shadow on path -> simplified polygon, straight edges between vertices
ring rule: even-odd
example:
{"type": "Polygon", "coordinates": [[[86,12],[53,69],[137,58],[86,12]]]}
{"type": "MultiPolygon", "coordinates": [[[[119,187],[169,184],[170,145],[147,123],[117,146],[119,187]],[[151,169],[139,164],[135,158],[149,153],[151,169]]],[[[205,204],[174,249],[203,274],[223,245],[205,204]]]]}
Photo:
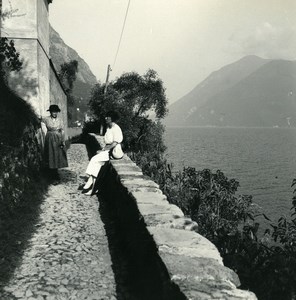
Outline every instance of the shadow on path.
{"type": "Polygon", "coordinates": [[[99,209],[105,228],[108,239],[109,247],[116,284],[117,300],[183,300],[187,298],[180,292],[179,287],[172,283],[166,268],[159,256],[157,250],[154,240],[148,232],[145,224],[139,214],[135,201],[128,194],[127,190],[115,181],[116,176],[110,169],[105,179],[99,195],[100,209],[99,209]]]}
{"type": "Polygon", "coordinates": [[[38,220],[40,213],[40,206],[45,198],[49,182],[43,175],[34,186],[28,186],[24,196],[25,201],[17,208],[12,213],[8,214],[4,210],[0,212],[0,295],[2,294],[3,290],[13,275],[15,270],[21,263],[23,254],[28,245],[30,239],[38,227],[38,220]]]}

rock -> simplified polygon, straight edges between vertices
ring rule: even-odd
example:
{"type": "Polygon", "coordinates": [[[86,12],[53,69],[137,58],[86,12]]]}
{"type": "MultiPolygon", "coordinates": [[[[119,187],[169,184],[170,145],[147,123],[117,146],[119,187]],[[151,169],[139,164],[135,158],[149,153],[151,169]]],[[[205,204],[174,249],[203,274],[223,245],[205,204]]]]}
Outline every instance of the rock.
{"type": "Polygon", "coordinates": [[[58,289],[59,292],[62,293],[69,293],[68,289],[63,286],[60,286],[58,289]]]}
{"type": "Polygon", "coordinates": [[[69,280],[68,279],[64,279],[60,282],[64,285],[67,286],[69,282],[69,280]]]}
{"type": "Polygon", "coordinates": [[[19,289],[14,291],[13,290],[13,295],[17,298],[23,298],[24,296],[24,291],[19,289]]]}
{"type": "Polygon", "coordinates": [[[33,296],[33,294],[31,290],[29,289],[28,289],[25,294],[26,297],[28,298],[32,296],[33,296]]]}

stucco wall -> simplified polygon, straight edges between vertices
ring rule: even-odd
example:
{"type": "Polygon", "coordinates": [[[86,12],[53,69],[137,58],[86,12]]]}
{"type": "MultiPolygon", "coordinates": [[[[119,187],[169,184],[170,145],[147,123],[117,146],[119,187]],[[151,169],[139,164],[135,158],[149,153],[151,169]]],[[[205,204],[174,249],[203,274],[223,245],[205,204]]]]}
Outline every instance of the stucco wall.
{"type": "Polygon", "coordinates": [[[13,11],[13,15],[5,20],[2,24],[2,28],[1,32],[2,36],[5,36],[15,38],[21,37],[22,38],[31,38],[36,39],[38,34],[37,31],[37,0],[2,0],[2,9],[4,13],[8,11],[10,12],[13,11]]]}
{"type": "Polygon", "coordinates": [[[46,4],[44,0],[41,1],[39,0],[37,2],[37,18],[38,24],[37,29],[38,35],[38,39],[41,45],[48,56],[49,56],[49,25],[48,16],[49,18],[48,11],[48,4],[46,4]]]}
{"type": "Polygon", "coordinates": [[[37,56],[38,64],[38,72],[39,94],[39,102],[40,114],[44,116],[44,113],[48,108],[50,104],[50,83],[49,79],[50,69],[50,65],[48,57],[41,47],[39,43],[38,44],[37,50],[38,58],[37,56]]]}
{"type": "Polygon", "coordinates": [[[37,114],[43,116],[47,114],[47,110],[50,104],[57,104],[61,107],[65,125],[67,125],[67,102],[65,93],[59,83],[49,59],[49,32],[48,9],[48,0],[3,0],[3,12],[12,12],[12,16],[8,17],[2,24],[1,35],[10,38],[14,40],[16,49],[20,54],[20,58],[23,63],[21,72],[12,72],[8,78],[10,87],[22,98],[31,104],[37,114]]]}
{"type": "Polygon", "coordinates": [[[35,111],[39,115],[43,115],[48,107],[50,101],[49,98],[49,32],[48,9],[48,4],[43,0],[3,0],[3,12],[11,12],[11,16],[5,19],[2,25],[1,32],[2,36],[7,37],[14,40],[16,49],[20,54],[20,58],[23,64],[21,72],[11,72],[8,79],[10,87],[15,90],[18,95],[31,104],[35,111]]]}
{"type": "Polygon", "coordinates": [[[15,39],[15,47],[20,54],[20,58],[23,63],[22,71],[16,72],[12,72],[9,74],[8,81],[11,88],[22,98],[31,104],[36,112],[39,114],[40,112],[40,105],[39,101],[40,97],[39,86],[38,63],[37,56],[38,58],[38,43],[36,39],[15,39]]]}
{"type": "Polygon", "coordinates": [[[48,9],[48,5],[47,1],[43,0],[3,0],[3,12],[12,12],[12,15],[5,19],[3,23],[1,32],[2,36],[10,37],[15,39],[19,38],[24,39],[38,39],[41,46],[48,55],[49,53],[49,32],[48,9]]]}
{"type": "Polygon", "coordinates": [[[14,39],[15,47],[20,54],[20,58],[23,63],[22,70],[18,72],[10,72],[9,74],[8,81],[11,88],[22,98],[31,104],[35,111],[39,115],[43,115],[47,108],[50,102],[49,95],[49,59],[36,39],[14,39]]]}

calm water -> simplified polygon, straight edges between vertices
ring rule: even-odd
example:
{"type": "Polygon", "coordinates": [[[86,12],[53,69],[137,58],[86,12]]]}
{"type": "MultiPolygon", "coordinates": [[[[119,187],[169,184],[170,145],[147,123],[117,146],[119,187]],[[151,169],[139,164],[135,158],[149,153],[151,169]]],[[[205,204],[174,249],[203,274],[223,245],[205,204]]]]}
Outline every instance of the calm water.
{"type": "Polygon", "coordinates": [[[236,178],[240,183],[239,194],[249,194],[253,196],[253,201],[260,205],[267,214],[269,216],[274,219],[284,214],[288,214],[291,207],[292,195],[291,183],[296,176],[296,128],[194,128],[166,128],[165,141],[168,148],[167,153],[168,160],[173,163],[175,170],[181,169],[185,166],[190,166],[200,170],[207,168],[213,171],[220,169],[229,178],[236,178]]]}

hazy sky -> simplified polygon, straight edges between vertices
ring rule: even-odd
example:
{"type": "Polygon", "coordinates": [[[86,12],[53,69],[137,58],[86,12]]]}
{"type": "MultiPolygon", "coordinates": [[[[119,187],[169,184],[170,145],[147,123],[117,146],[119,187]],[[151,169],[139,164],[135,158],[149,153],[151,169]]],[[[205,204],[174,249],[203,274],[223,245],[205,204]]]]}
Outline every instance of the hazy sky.
{"type": "Polygon", "coordinates": [[[165,85],[170,103],[185,95],[212,72],[247,55],[257,55],[264,58],[277,58],[294,60],[296,56],[296,0],[131,0],[124,32],[117,59],[114,66],[115,56],[129,0],[54,0],[50,7],[50,22],[69,46],[75,49],[78,53],[88,64],[99,81],[104,82],[108,63],[113,69],[110,75],[110,80],[114,79],[124,72],[135,71],[142,75],[149,67],[156,70],[165,85]]]}

